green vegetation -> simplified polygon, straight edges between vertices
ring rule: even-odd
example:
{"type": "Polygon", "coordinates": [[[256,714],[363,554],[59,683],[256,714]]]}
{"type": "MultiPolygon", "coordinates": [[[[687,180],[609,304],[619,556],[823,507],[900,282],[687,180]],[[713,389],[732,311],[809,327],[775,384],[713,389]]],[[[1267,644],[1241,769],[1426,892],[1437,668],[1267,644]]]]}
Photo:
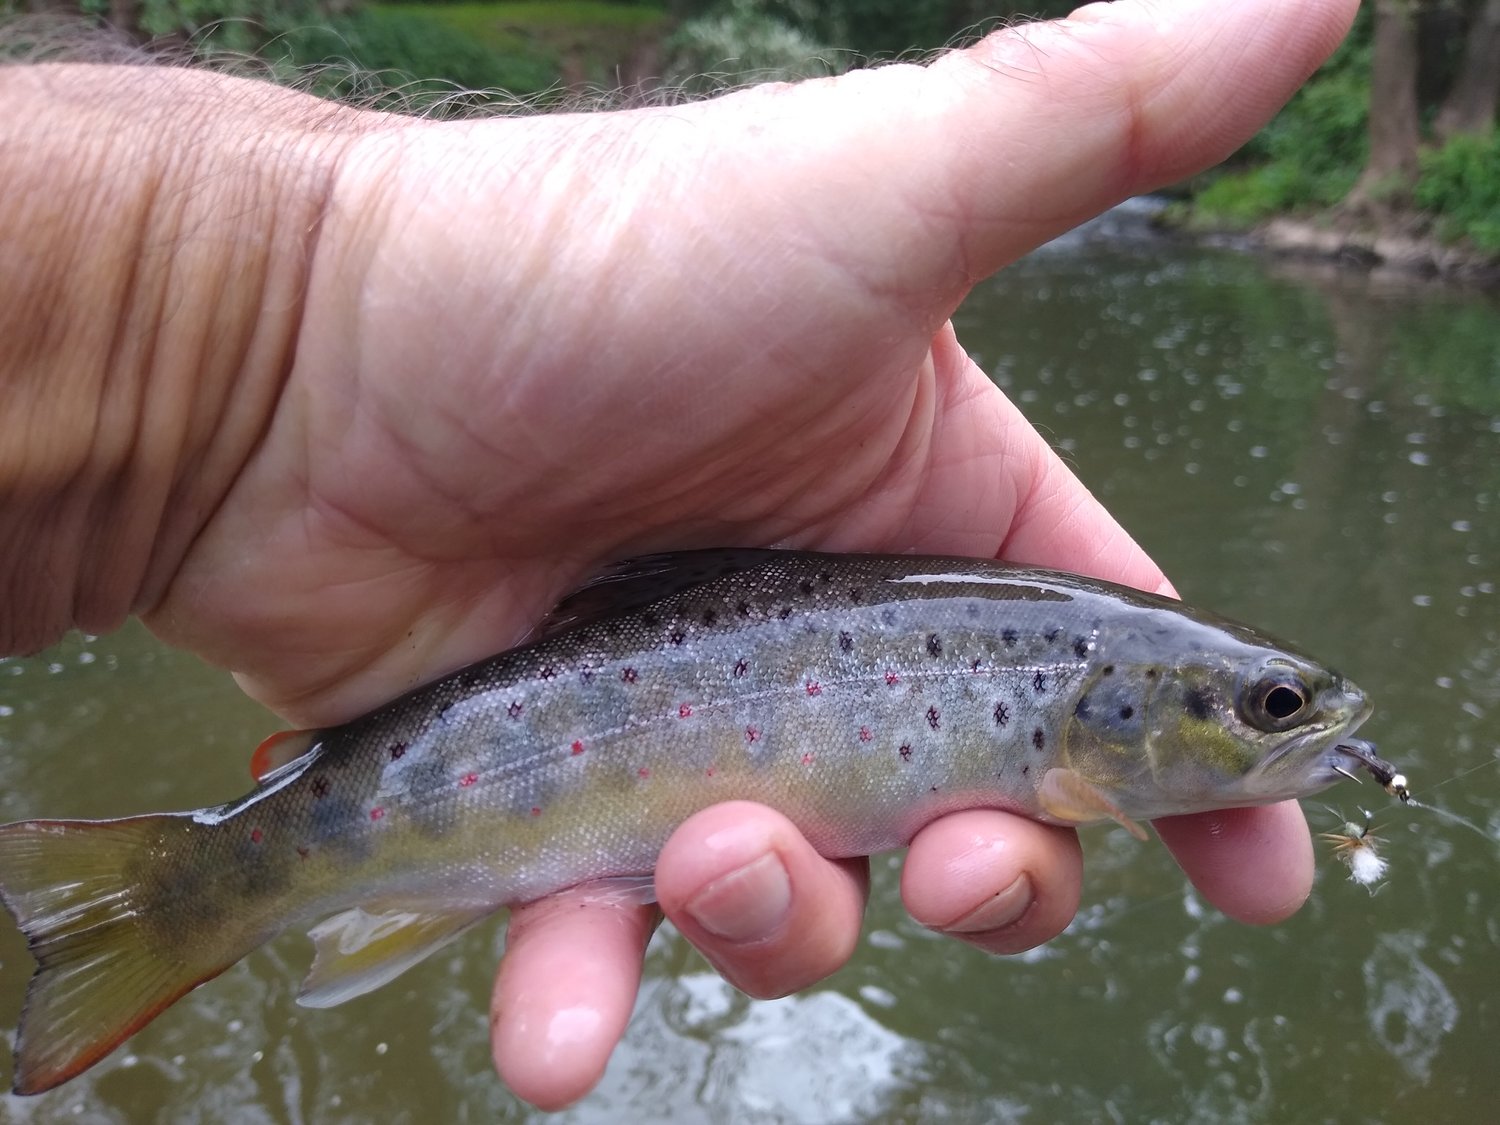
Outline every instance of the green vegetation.
{"type": "MultiPolygon", "coordinates": [[[[1188,199],[1171,207],[1167,219],[1192,229],[1244,229],[1281,215],[1304,216],[1331,223],[1352,220],[1405,233],[1429,233],[1444,243],[1464,243],[1483,254],[1500,254],[1500,137],[1493,126],[1444,134],[1443,115],[1452,112],[1439,96],[1455,89],[1463,39],[1414,38],[1409,65],[1424,64],[1419,85],[1416,72],[1405,75],[1411,89],[1424,95],[1410,110],[1423,126],[1427,143],[1406,162],[1372,159],[1371,103],[1377,87],[1393,78],[1375,73],[1373,43],[1381,13],[1364,12],[1350,39],[1267,127],[1225,167],[1188,185],[1188,199]]],[[[1470,29],[1475,37],[1484,31],[1477,19],[1470,29]]]]}
{"type": "Polygon", "coordinates": [[[1456,136],[1438,149],[1424,153],[1421,158],[1421,172],[1413,193],[1417,205],[1436,217],[1438,236],[1450,242],[1464,236],[1482,251],[1500,254],[1500,130],[1492,130],[1485,136],[1456,136]]]}

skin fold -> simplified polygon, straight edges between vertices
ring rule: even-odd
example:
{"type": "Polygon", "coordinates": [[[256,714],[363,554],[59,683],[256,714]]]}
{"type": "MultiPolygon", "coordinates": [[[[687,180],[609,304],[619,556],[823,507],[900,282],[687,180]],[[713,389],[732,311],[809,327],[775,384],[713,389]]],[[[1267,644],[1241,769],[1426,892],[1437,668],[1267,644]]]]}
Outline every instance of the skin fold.
{"type": "MultiPolygon", "coordinates": [[[[1068,20],[1009,29],[925,66],[900,65],[680,107],[441,124],[333,107],[301,94],[197,71],[46,65],[0,67],[0,171],[14,202],[0,219],[1,544],[8,652],[34,650],[72,627],[106,630],[136,612],[162,637],[233,671],[245,689],[297,727],[340,723],[412,686],[519,641],[557,599],[605,561],[643,551],[738,544],[996,556],[1166,591],[1164,576],[963,351],[946,320],[974,283],[1113,203],[1211,166],[1250,136],[1334,47],[1354,16],[1354,0],[1126,1],[1085,7],[1068,20]]],[[[778,813],[733,803],[696,814],[669,841],[656,875],[660,909],[553,898],[515,910],[490,1017],[497,1068],[519,1096],[548,1109],[574,1102],[596,1084],[632,1010],[645,942],[663,912],[729,980],[756,997],[791,993],[837,970],[856,944],[868,879],[865,861],[824,861],[778,813]]],[[[992,952],[1021,951],[1060,933],[1078,905],[1082,862],[1074,833],[996,812],[964,812],[929,825],[906,856],[902,895],[916,920],[992,952]]],[[[1158,822],[1162,837],[1207,900],[1244,922],[1276,922],[1300,906],[1311,883],[1311,845],[1299,809],[1288,804],[1158,822]]]]}

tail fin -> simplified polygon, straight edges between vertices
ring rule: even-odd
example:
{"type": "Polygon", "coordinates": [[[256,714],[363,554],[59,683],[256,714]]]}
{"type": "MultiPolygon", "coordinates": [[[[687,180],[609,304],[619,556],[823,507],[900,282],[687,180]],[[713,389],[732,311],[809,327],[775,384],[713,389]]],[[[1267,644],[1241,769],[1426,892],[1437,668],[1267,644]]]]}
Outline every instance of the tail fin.
{"type": "Polygon", "coordinates": [[[160,929],[146,917],[141,872],[154,854],[183,855],[195,826],[188,816],[152,815],[109,821],[29,821],[0,826],[0,900],[16,919],[38,964],[29,986],[17,1040],[14,1093],[35,1094],[53,1088],[97,1062],[186,992],[223,971],[249,950],[238,950],[222,963],[166,947],[160,929]]]}

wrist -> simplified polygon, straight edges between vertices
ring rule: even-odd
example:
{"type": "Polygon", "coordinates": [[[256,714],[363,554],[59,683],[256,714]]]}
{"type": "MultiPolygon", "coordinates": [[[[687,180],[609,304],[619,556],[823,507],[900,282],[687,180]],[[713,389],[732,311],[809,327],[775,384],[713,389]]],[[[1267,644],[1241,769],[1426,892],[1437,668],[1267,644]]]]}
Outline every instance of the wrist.
{"type": "Polygon", "coordinates": [[[0,652],[29,651],[49,643],[71,627],[103,630],[158,598],[188,546],[230,487],[272,416],[291,359],[322,213],[346,139],[381,119],[265,84],[194,71],[143,67],[18,66],[0,68],[0,182],[6,183],[7,206],[0,213],[0,397],[0,590],[0,652]]]}

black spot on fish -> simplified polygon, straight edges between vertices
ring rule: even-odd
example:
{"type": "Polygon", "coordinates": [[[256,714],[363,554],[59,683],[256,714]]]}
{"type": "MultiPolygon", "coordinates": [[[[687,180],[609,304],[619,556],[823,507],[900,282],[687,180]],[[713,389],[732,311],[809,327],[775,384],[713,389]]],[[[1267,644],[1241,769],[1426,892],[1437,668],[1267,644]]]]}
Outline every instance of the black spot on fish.
{"type": "Polygon", "coordinates": [[[799,588],[802,594],[807,595],[811,595],[815,588],[814,583],[810,580],[805,579],[799,583],[799,588]]]}
{"type": "Polygon", "coordinates": [[[748,663],[745,659],[741,659],[736,662],[733,673],[736,678],[740,678],[744,676],[748,669],[748,663]]]}
{"type": "Polygon", "coordinates": [[[940,726],[940,713],[935,706],[930,706],[926,712],[926,716],[929,726],[936,731],[940,726]]]}
{"type": "Polygon", "coordinates": [[[1153,667],[1147,669],[1145,674],[1148,679],[1155,679],[1159,676],[1159,670],[1153,667]]]}
{"type": "Polygon", "coordinates": [[[851,634],[842,630],[839,634],[839,646],[840,650],[847,653],[852,650],[854,641],[851,634]]]}
{"type": "Polygon", "coordinates": [[[1127,721],[1133,718],[1135,712],[1133,706],[1126,705],[1120,708],[1119,713],[1121,719],[1127,721]]]}
{"type": "Polygon", "coordinates": [[[680,646],[685,639],[685,634],[680,630],[674,630],[670,636],[670,641],[675,646],[680,646]]]}
{"type": "Polygon", "coordinates": [[[1080,698],[1075,708],[1075,714],[1078,718],[1086,720],[1091,716],[1091,707],[1089,699],[1087,695],[1080,698]]]}
{"type": "Polygon", "coordinates": [[[646,628],[653,629],[658,626],[660,622],[660,618],[659,614],[653,611],[647,611],[642,614],[642,622],[646,628]]]}
{"type": "Polygon", "coordinates": [[[818,574],[819,581],[828,584],[832,582],[832,576],[830,572],[824,571],[818,574]]]}
{"type": "Polygon", "coordinates": [[[855,604],[861,604],[865,593],[861,587],[854,587],[849,590],[848,594],[849,600],[855,604]]]}
{"type": "Polygon", "coordinates": [[[1032,736],[1032,743],[1035,749],[1040,750],[1044,748],[1045,742],[1045,735],[1043,729],[1039,727],[1034,729],[1032,736]]]}
{"type": "Polygon", "coordinates": [[[939,792],[939,787],[936,785],[932,785],[930,788],[930,792],[935,793],[939,792]]]}
{"type": "Polygon", "coordinates": [[[398,760],[403,757],[407,749],[407,743],[398,741],[389,747],[389,754],[392,761],[398,760]]]}
{"type": "Polygon", "coordinates": [[[330,784],[326,777],[320,776],[312,778],[311,787],[315,799],[320,799],[327,796],[330,788],[330,784]]]}
{"type": "Polygon", "coordinates": [[[1046,642],[1051,643],[1055,641],[1062,630],[1058,627],[1054,627],[1043,635],[1046,642]]]}
{"type": "Polygon", "coordinates": [[[751,606],[747,601],[741,600],[736,604],[736,612],[743,617],[749,617],[751,610],[751,606]]]}
{"type": "Polygon", "coordinates": [[[881,618],[883,623],[887,626],[894,626],[897,619],[897,615],[895,610],[891,608],[887,608],[882,611],[881,618]]]}
{"type": "Polygon", "coordinates": [[[1102,670],[1102,674],[1107,676],[1113,674],[1115,670],[1114,664],[1108,664],[1102,670]]]}
{"type": "Polygon", "coordinates": [[[941,640],[939,634],[933,633],[928,636],[926,645],[929,655],[936,657],[941,656],[943,650],[941,640]]]}
{"type": "Polygon", "coordinates": [[[1038,670],[1034,673],[1033,680],[1033,686],[1035,691],[1039,693],[1045,692],[1046,688],[1046,679],[1045,675],[1042,671],[1038,670]]]}
{"type": "Polygon", "coordinates": [[[1215,708],[1214,696],[1208,691],[1202,688],[1194,687],[1187,691],[1184,698],[1184,705],[1189,715],[1193,718],[1199,720],[1207,720],[1213,715],[1215,708]]]}
{"type": "Polygon", "coordinates": [[[1091,643],[1086,637],[1076,637],[1073,648],[1076,657],[1080,660],[1086,659],[1090,652],[1092,647],[1091,643]]]}
{"type": "Polygon", "coordinates": [[[983,662],[977,658],[971,662],[971,673],[978,673],[983,662]]]}
{"type": "Polygon", "coordinates": [[[903,761],[910,761],[913,753],[912,748],[909,744],[902,744],[898,752],[903,761]]]}
{"type": "Polygon", "coordinates": [[[581,683],[585,685],[589,685],[594,677],[594,670],[586,666],[579,670],[579,678],[581,683]]]}
{"type": "Polygon", "coordinates": [[[718,618],[716,610],[709,608],[704,611],[702,615],[702,621],[705,627],[712,627],[716,625],[718,618]]]}
{"type": "Polygon", "coordinates": [[[1018,642],[1018,632],[1013,628],[1002,629],[1001,638],[1004,644],[1008,647],[1012,647],[1018,642]]]}
{"type": "Polygon", "coordinates": [[[1023,776],[1029,774],[1029,764],[1025,764],[1022,768],[1022,772],[1023,776]]]}
{"type": "Polygon", "coordinates": [[[632,667],[626,667],[621,674],[622,681],[629,684],[634,684],[638,678],[638,672],[632,667]]]}
{"type": "Polygon", "coordinates": [[[513,700],[507,707],[507,713],[510,718],[514,720],[518,720],[523,712],[523,705],[518,701],[513,700]]]}
{"type": "Polygon", "coordinates": [[[541,668],[539,674],[542,679],[549,681],[555,679],[555,669],[550,664],[541,668]]]}
{"type": "Polygon", "coordinates": [[[1010,712],[1008,706],[1002,701],[998,701],[995,705],[993,713],[996,725],[1004,726],[1008,723],[1010,716],[1010,712]]]}
{"type": "Polygon", "coordinates": [[[778,617],[782,620],[786,620],[792,615],[793,611],[792,607],[786,606],[779,610],[778,617]]]}

